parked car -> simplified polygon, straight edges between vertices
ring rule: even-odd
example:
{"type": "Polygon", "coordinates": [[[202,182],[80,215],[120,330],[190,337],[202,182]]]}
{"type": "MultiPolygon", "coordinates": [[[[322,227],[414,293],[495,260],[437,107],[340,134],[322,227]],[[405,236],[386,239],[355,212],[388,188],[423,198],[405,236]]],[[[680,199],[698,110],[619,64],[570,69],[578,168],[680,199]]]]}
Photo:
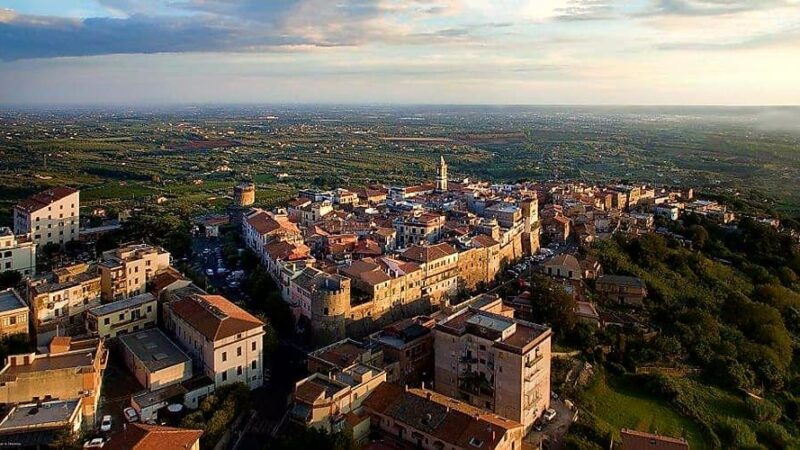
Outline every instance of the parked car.
{"type": "Polygon", "coordinates": [[[100,430],[104,432],[108,432],[111,430],[112,426],[112,418],[110,415],[107,415],[103,416],[101,421],[100,430]]]}
{"type": "Polygon", "coordinates": [[[130,423],[139,421],[139,416],[137,412],[134,408],[130,407],[126,407],[123,412],[125,419],[130,423]]]}
{"type": "Polygon", "coordinates": [[[547,422],[551,421],[556,417],[557,413],[554,409],[550,408],[552,409],[547,409],[543,415],[543,417],[547,422]]]}
{"type": "Polygon", "coordinates": [[[210,268],[208,269],[206,269],[206,275],[209,276],[213,276],[214,274],[214,270],[210,268]]]}
{"type": "Polygon", "coordinates": [[[96,438],[86,441],[83,446],[84,449],[99,449],[104,447],[105,441],[101,436],[100,438],[96,438]]]}

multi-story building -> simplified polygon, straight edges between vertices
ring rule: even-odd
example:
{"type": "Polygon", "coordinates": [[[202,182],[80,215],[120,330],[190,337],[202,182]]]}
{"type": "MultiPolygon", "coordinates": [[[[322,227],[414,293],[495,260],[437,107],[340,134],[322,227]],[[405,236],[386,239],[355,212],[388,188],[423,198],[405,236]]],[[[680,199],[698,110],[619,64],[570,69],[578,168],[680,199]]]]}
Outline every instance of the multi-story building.
{"type": "Polygon", "coordinates": [[[31,240],[27,235],[15,235],[13,231],[7,227],[0,227],[0,272],[7,271],[17,271],[25,277],[36,275],[36,243],[31,240]]]}
{"type": "Polygon", "coordinates": [[[427,450],[520,450],[524,448],[523,439],[526,433],[522,423],[502,416],[426,389],[411,389],[388,383],[383,383],[375,389],[363,404],[371,425],[394,438],[408,443],[409,448],[421,448],[427,450]]]}
{"type": "Polygon", "coordinates": [[[42,402],[35,402],[13,405],[5,416],[0,421],[0,446],[10,448],[50,448],[57,436],[64,434],[73,438],[79,436],[83,423],[83,417],[81,413],[82,399],[78,398],[73,400],[57,400],[42,402]]]}
{"type": "Polygon", "coordinates": [[[95,338],[91,339],[73,340],[69,337],[57,336],[51,341],[48,353],[41,354],[31,353],[10,355],[0,373],[0,403],[21,403],[53,399],[66,400],[82,399],[82,411],[85,423],[94,425],[102,384],[103,372],[106,368],[108,353],[102,340],[95,338]]]}
{"type": "Polygon", "coordinates": [[[157,329],[149,329],[122,336],[119,340],[126,365],[145,389],[154,391],[186,381],[192,377],[192,360],[163,333],[157,329]]]}
{"type": "Polygon", "coordinates": [[[523,424],[526,433],[550,404],[550,380],[551,330],[546,327],[513,318],[513,309],[506,309],[499,298],[483,297],[474,304],[462,309],[439,322],[434,329],[435,389],[443,394],[491,411],[501,416],[523,424]]]}
{"type": "Polygon", "coordinates": [[[522,209],[517,205],[501,202],[500,202],[486,208],[484,215],[487,217],[496,219],[499,225],[506,228],[510,228],[521,221],[522,217],[522,209]]]}
{"type": "Polygon", "coordinates": [[[79,239],[79,212],[80,202],[78,190],[64,186],[60,186],[36,194],[22,201],[14,207],[14,233],[18,235],[29,235],[40,249],[47,244],[60,244],[79,239]]]}
{"type": "Polygon", "coordinates": [[[409,385],[417,385],[427,379],[432,379],[434,366],[433,337],[432,330],[436,323],[434,319],[428,316],[419,316],[397,322],[370,336],[370,341],[379,347],[383,351],[384,364],[388,365],[397,364],[397,374],[393,378],[391,371],[389,381],[409,385]]]}
{"type": "Polygon", "coordinates": [[[153,279],[157,272],[166,269],[170,266],[170,254],[162,248],[146,244],[130,244],[103,253],[99,266],[101,277],[102,298],[106,301],[118,300],[146,292],[147,283],[153,279]]]}
{"type": "Polygon", "coordinates": [[[4,338],[9,336],[18,334],[27,335],[29,331],[29,321],[28,323],[29,308],[16,291],[12,289],[7,289],[0,292],[0,337],[4,338]]]}
{"type": "Polygon", "coordinates": [[[32,318],[34,331],[38,345],[46,345],[54,335],[81,335],[85,329],[83,314],[87,310],[100,304],[101,300],[101,277],[97,266],[93,264],[80,263],[56,269],[52,272],[30,280],[28,284],[28,292],[29,300],[32,310],[32,318]]]}
{"type": "Polygon", "coordinates": [[[393,222],[393,226],[396,232],[396,245],[400,248],[404,248],[415,244],[428,243],[432,244],[438,242],[442,236],[442,231],[445,221],[445,216],[435,213],[415,211],[406,215],[397,217],[393,222]]]}
{"type": "Polygon", "coordinates": [[[417,263],[422,271],[422,296],[429,296],[434,303],[441,301],[447,297],[456,293],[458,288],[458,251],[446,242],[433,245],[415,245],[404,251],[401,255],[403,259],[417,263]]]}
{"type": "Polygon", "coordinates": [[[610,301],[614,301],[624,305],[635,306],[641,306],[648,293],[644,281],[639,278],[635,277],[615,275],[603,275],[598,278],[595,283],[596,289],[601,296],[610,301]]]}
{"type": "Polygon", "coordinates": [[[145,293],[136,296],[93,307],[86,312],[86,331],[102,338],[112,338],[155,326],[158,318],[158,307],[156,297],[149,293],[145,293]]]}
{"type": "Polygon", "coordinates": [[[213,380],[217,387],[237,382],[241,382],[254,389],[263,385],[263,347],[264,323],[260,320],[221,296],[215,295],[191,295],[173,301],[165,305],[169,318],[168,325],[177,339],[203,373],[213,380]]]}
{"type": "Polygon", "coordinates": [[[348,422],[348,416],[352,416],[354,411],[358,409],[366,398],[379,386],[386,381],[386,372],[376,367],[361,363],[356,363],[343,369],[324,374],[317,372],[296,383],[293,394],[293,405],[291,411],[291,419],[306,426],[319,429],[329,432],[335,432],[343,430],[348,422]]]}

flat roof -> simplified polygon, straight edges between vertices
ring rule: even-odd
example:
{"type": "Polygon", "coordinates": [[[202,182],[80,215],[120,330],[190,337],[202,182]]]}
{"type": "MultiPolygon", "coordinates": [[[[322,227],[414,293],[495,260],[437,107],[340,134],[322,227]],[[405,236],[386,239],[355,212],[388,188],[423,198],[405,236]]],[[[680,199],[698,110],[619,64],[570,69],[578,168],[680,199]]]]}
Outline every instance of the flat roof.
{"type": "Polygon", "coordinates": [[[180,384],[172,384],[160,389],[153,391],[146,390],[132,396],[132,400],[139,406],[144,408],[167,402],[187,393],[188,391],[185,387],[180,384]]]}
{"type": "Polygon", "coordinates": [[[156,328],[152,328],[124,335],[119,338],[122,343],[135,357],[141,361],[150,372],[156,371],[182,363],[187,363],[191,361],[189,357],[182,351],[162,332],[156,328]]]}
{"type": "Polygon", "coordinates": [[[4,312],[11,311],[17,309],[23,308],[27,308],[27,305],[17,293],[12,289],[8,289],[0,292],[0,312],[4,312]]]}
{"type": "Polygon", "coordinates": [[[80,405],[80,399],[44,402],[40,406],[34,403],[21,405],[14,408],[0,424],[0,433],[6,433],[16,431],[22,431],[27,428],[32,427],[57,427],[62,426],[69,422],[80,405]]]}
{"type": "Polygon", "coordinates": [[[156,299],[151,293],[145,293],[136,296],[106,304],[97,306],[90,309],[89,312],[97,316],[100,316],[143,305],[147,303],[156,301],[156,299]]]}

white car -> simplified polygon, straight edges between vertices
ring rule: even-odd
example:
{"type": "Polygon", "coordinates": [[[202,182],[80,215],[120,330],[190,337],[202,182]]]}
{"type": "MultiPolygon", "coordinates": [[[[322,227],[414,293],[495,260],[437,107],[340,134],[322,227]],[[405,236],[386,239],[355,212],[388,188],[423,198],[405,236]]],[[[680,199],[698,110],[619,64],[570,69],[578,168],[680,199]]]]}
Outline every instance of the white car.
{"type": "Polygon", "coordinates": [[[543,417],[547,422],[551,421],[556,417],[557,413],[554,409],[550,408],[552,409],[547,409],[543,415],[543,417]]]}
{"type": "Polygon", "coordinates": [[[208,269],[206,269],[206,275],[209,276],[213,276],[214,274],[214,270],[210,268],[208,269]]]}
{"type": "Polygon", "coordinates": [[[103,448],[105,442],[103,438],[95,438],[85,442],[83,446],[84,449],[96,449],[103,448]]]}
{"type": "Polygon", "coordinates": [[[101,431],[106,432],[110,431],[112,427],[112,418],[110,415],[106,415],[102,417],[100,428],[101,431]]]}
{"type": "Polygon", "coordinates": [[[123,411],[125,419],[130,423],[139,421],[139,417],[137,412],[134,408],[130,407],[126,407],[123,411]]]}

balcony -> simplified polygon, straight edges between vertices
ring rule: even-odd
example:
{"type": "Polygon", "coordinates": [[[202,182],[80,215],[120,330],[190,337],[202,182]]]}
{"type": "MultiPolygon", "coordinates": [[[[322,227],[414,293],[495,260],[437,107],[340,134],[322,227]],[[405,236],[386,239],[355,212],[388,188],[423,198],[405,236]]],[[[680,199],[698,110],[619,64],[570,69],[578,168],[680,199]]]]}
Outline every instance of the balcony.
{"type": "Polygon", "coordinates": [[[541,361],[543,360],[543,356],[541,353],[540,355],[525,362],[525,368],[529,368],[533,367],[541,361]]]}

